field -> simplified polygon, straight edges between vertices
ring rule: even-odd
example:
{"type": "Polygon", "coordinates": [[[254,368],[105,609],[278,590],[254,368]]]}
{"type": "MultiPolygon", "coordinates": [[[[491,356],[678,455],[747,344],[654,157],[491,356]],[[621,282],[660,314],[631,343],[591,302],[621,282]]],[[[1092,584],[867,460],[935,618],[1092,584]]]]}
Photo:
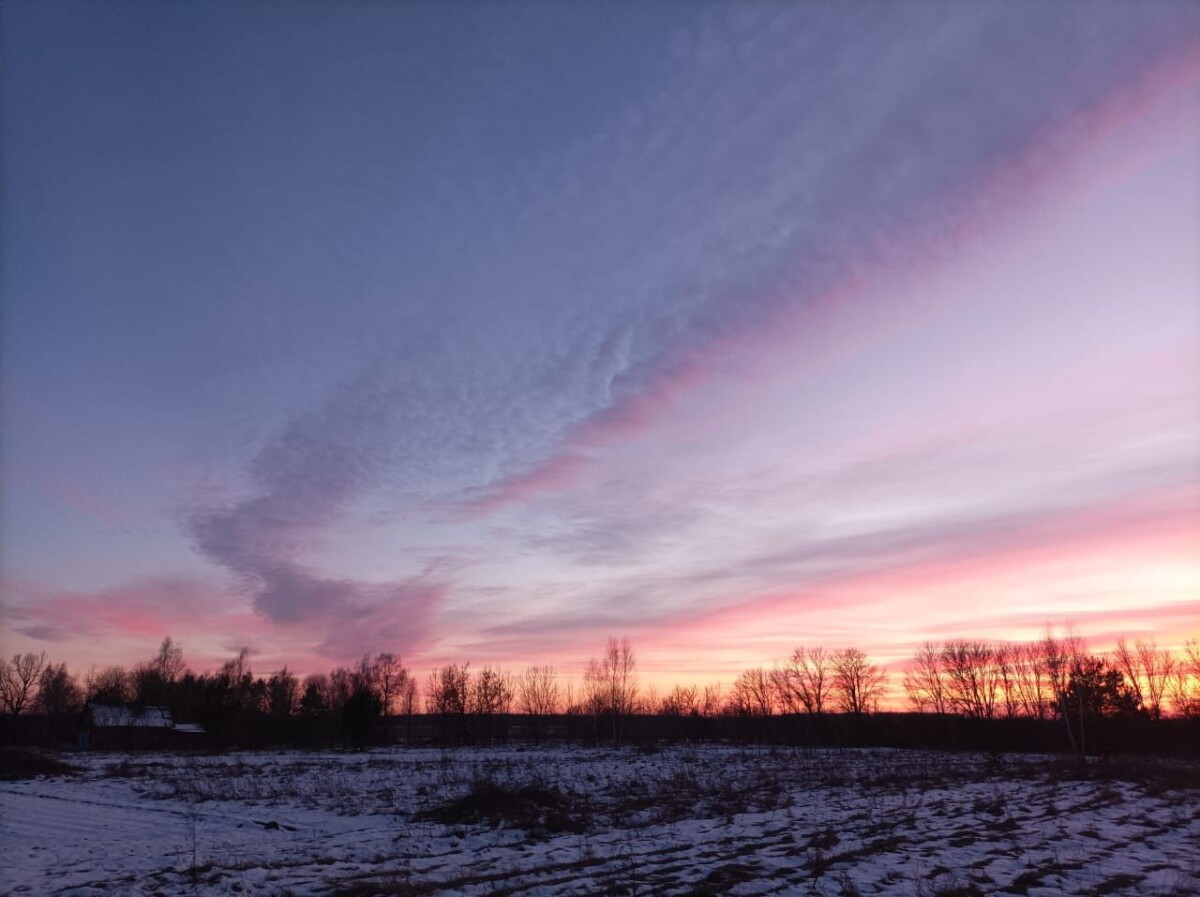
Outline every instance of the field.
{"type": "Polygon", "coordinates": [[[580,748],[400,749],[353,753],[298,753],[203,756],[94,754],[69,757],[75,773],[0,782],[0,893],[15,895],[189,895],[193,894],[370,895],[676,895],[767,894],[941,897],[988,894],[1188,895],[1200,893],[1200,782],[1193,768],[1159,765],[1080,767],[1060,759],[878,750],[815,750],[691,746],[657,750],[580,748]]]}

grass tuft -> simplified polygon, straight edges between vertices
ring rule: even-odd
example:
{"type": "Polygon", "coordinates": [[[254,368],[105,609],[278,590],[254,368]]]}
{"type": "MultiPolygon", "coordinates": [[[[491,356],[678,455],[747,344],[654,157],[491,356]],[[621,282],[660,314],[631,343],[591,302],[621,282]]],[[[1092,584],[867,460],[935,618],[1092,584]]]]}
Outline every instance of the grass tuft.
{"type": "Polygon", "coordinates": [[[464,796],[418,814],[416,818],[437,822],[446,825],[473,825],[510,826],[536,833],[556,834],[565,832],[580,833],[586,830],[585,815],[577,811],[570,798],[557,788],[540,784],[525,784],[517,787],[507,786],[488,779],[479,779],[464,796]]]}

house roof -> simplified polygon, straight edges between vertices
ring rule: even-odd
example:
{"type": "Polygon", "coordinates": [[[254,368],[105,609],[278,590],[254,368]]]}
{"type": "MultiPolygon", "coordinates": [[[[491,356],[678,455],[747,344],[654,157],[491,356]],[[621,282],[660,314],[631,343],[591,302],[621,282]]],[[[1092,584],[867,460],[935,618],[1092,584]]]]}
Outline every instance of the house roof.
{"type": "Polygon", "coordinates": [[[173,728],[173,721],[168,708],[159,706],[145,706],[139,709],[125,705],[117,706],[89,703],[88,710],[93,727],[146,728],[173,728]]]}

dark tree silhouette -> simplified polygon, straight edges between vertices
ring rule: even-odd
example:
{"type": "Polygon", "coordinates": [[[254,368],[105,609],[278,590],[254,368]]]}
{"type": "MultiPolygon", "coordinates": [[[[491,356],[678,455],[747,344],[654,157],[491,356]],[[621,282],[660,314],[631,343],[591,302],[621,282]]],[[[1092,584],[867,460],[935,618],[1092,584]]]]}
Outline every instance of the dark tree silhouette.
{"type": "Polygon", "coordinates": [[[382,710],[382,702],[377,692],[364,683],[355,689],[342,707],[341,714],[343,730],[355,748],[363,750],[369,742],[373,731],[381,716],[382,710]]]}
{"type": "Polygon", "coordinates": [[[859,648],[848,648],[837,652],[833,656],[833,693],[837,706],[843,711],[858,717],[873,710],[883,695],[886,678],[882,670],[868,659],[859,648]]]}
{"type": "Polygon", "coordinates": [[[48,740],[52,742],[61,737],[64,723],[77,715],[82,708],[84,696],[83,691],[76,679],[68,671],[65,663],[61,663],[56,666],[50,663],[42,670],[35,707],[46,717],[45,733],[48,740]]]}
{"type": "Polygon", "coordinates": [[[33,703],[42,671],[46,663],[46,653],[35,654],[30,652],[23,654],[14,654],[9,661],[0,658],[0,695],[5,711],[15,717],[19,715],[33,703]]]}
{"type": "Polygon", "coordinates": [[[129,674],[122,666],[112,666],[91,675],[86,686],[87,701],[109,705],[118,705],[127,703],[133,699],[135,694],[129,674]]]}

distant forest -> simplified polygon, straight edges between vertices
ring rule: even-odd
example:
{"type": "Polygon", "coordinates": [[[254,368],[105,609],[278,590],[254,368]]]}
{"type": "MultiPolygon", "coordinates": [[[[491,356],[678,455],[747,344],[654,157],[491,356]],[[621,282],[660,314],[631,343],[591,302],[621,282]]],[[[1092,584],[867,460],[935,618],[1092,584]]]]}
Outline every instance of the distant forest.
{"type": "Polygon", "coordinates": [[[167,709],[173,724],[201,734],[204,749],[235,747],[362,747],[384,743],[484,743],[552,739],[615,744],[679,739],[823,745],[861,744],[1002,750],[1069,750],[1080,754],[1119,751],[1200,753],[1200,642],[1192,640],[1176,653],[1146,641],[1120,642],[1110,654],[1091,653],[1080,636],[1048,634],[1035,643],[964,640],[925,643],[905,666],[898,683],[858,648],[797,647],[783,665],[747,669],[730,685],[677,685],[668,691],[639,685],[635,652],[628,639],[609,639],[601,656],[588,660],[580,677],[568,678],[549,665],[532,665],[519,672],[465,663],[438,667],[421,679],[393,653],[365,656],[357,664],[299,678],[286,668],[256,676],[245,649],[212,674],[189,670],[181,646],[167,637],[153,656],[131,668],[113,666],[80,677],[42,654],[27,653],[0,660],[1,743],[77,744],[92,706],[123,706],[135,715],[150,707],[167,709]],[[881,705],[903,693],[908,712],[881,710],[881,705]]]}

